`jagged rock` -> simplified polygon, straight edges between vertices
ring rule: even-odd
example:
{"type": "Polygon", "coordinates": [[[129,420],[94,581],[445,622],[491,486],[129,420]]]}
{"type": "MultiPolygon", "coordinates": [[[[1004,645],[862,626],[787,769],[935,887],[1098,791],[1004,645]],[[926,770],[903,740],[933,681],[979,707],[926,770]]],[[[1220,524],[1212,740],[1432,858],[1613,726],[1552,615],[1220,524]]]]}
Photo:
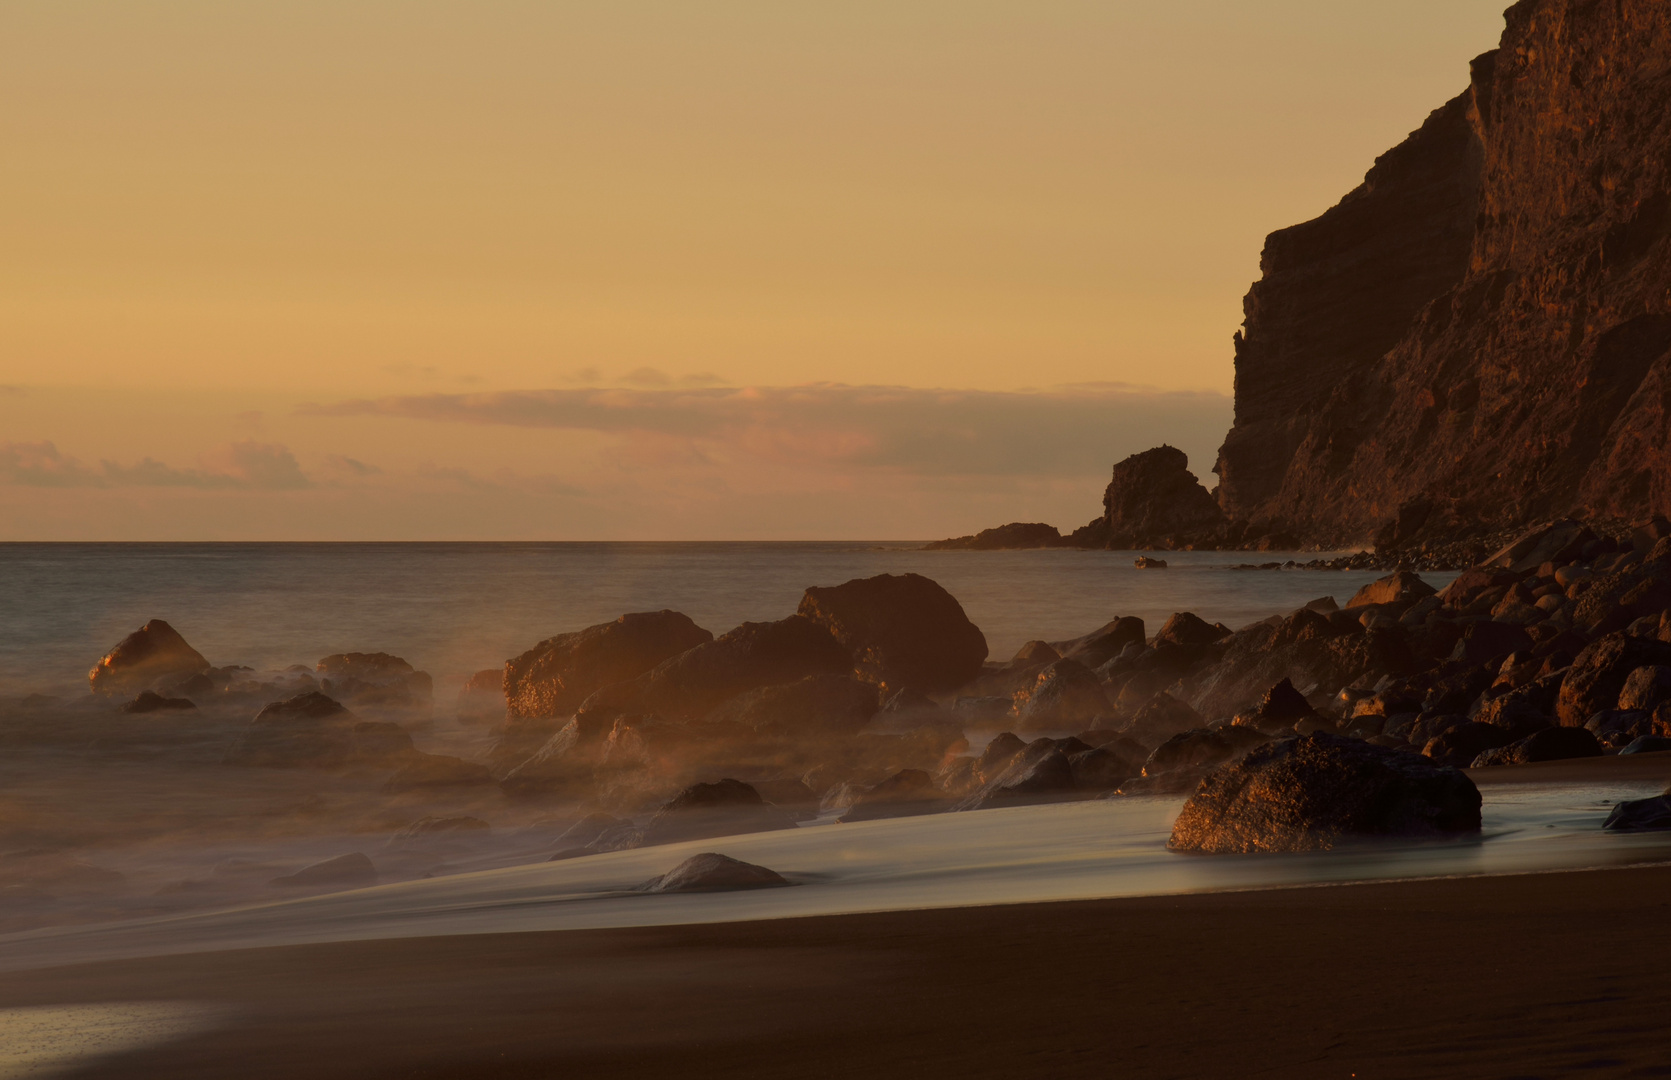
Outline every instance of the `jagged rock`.
{"type": "Polygon", "coordinates": [[[1012,805],[1020,805],[1069,797],[1080,790],[1069,755],[1089,749],[1075,739],[1061,740],[1042,738],[1030,743],[976,791],[959,802],[954,809],[961,811],[1012,805]]]}
{"type": "Polygon", "coordinates": [[[1167,569],[1169,564],[1166,560],[1147,556],[1138,556],[1134,561],[1134,567],[1137,569],[1152,570],[1161,569],[1167,569]]]}
{"type": "Polygon", "coordinates": [[[514,719],[551,719],[574,713],[584,700],[601,688],[635,678],[669,658],[712,640],[712,635],[679,612],[667,611],[627,614],[613,622],[550,638],[507,663],[503,683],[509,716],[514,719]]]}
{"type": "Polygon", "coordinates": [[[951,691],[979,676],[988,651],[983,633],[969,621],[960,604],[936,582],[917,574],[892,575],[884,574],[831,587],[811,587],[804,594],[797,613],[823,625],[851,653],[854,676],[890,689],[909,685],[925,692],[951,691]]]}
{"type": "Polygon", "coordinates": [[[1357,540],[1383,530],[1377,541],[1408,546],[1491,522],[1528,525],[1579,510],[1600,518],[1638,518],[1669,504],[1671,322],[1663,303],[1671,272],[1666,223],[1671,212],[1664,165],[1671,136],[1671,86],[1660,77],[1661,59],[1671,51],[1671,13],[1657,0],[1596,4],[1529,0],[1510,7],[1500,49],[1475,59],[1468,88],[1377,161],[1362,185],[1319,218],[1270,236],[1236,347],[1236,421],[1219,456],[1219,503],[1230,517],[1282,521],[1319,543],[1357,540]]]}
{"type": "Polygon", "coordinates": [[[1294,724],[1316,716],[1315,711],[1300,692],[1294,688],[1290,679],[1285,677],[1266,691],[1255,708],[1239,714],[1233,720],[1233,725],[1252,727],[1269,733],[1292,731],[1294,724]]]}
{"type": "Polygon", "coordinates": [[[268,884],[275,887],[355,887],[375,884],[377,880],[377,871],[371,860],[364,853],[354,852],[313,864],[294,873],[272,879],[268,884]]]}
{"type": "Polygon", "coordinates": [[[1191,612],[1174,613],[1156,636],[1156,644],[1169,643],[1181,646],[1206,646],[1221,640],[1228,632],[1221,627],[1207,623],[1191,612]]]}
{"type": "Polygon", "coordinates": [[[1023,730],[1072,730],[1082,728],[1112,715],[1113,709],[1095,674],[1076,661],[1065,659],[1053,662],[1040,671],[1031,684],[1014,694],[1014,712],[1023,730]]]}
{"type": "Polygon", "coordinates": [[[1601,638],[1580,653],[1563,680],[1555,708],[1557,717],[1563,726],[1581,727],[1597,712],[1616,708],[1628,677],[1639,667],[1671,663],[1671,644],[1615,633],[1601,638]]]}
{"type": "Polygon", "coordinates": [[[1476,665],[1500,664],[1510,654],[1531,649],[1533,642],[1524,627],[1483,619],[1470,622],[1463,629],[1450,657],[1453,661],[1476,665]]]}
{"type": "Polygon", "coordinates": [[[1040,640],[1026,642],[1010,662],[1011,667],[1031,667],[1048,664],[1061,659],[1060,653],[1048,643],[1040,640]]]}
{"type": "Polygon", "coordinates": [[[1128,457],[1114,466],[1111,481],[1104,494],[1104,515],[1073,534],[1072,542],[1081,546],[1120,549],[1168,548],[1188,545],[1217,532],[1226,522],[1216,501],[1189,470],[1188,456],[1178,449],[1165,445],[1128,457]]]}
{"type": "Polygon", "coordinates": [[[1062,644],[1059,650],[1064,656],[1092,669],[1096,669],[1120,656],[1129,646],[1143,647],[1145,641],[1145,626],[1142,619],[1134,617],[1120,617],[1082,638],[1062,644]]]}
{"type": "Polygon", "coordinates": [[[1662,795],[1654,798],[1622,801],[1615,805],[1603,825],[1604,829],[1616,831],[1643,831],[1671,829],[1671,795],[1662,795]]]}
{"type": "Polygon", "coordinates": [[[1651,711],[1661,703],[1671,698],[1671,666],[1655,664],[1637,668],[1627,677],[1619,695],[1617,705],[1620,710],[1636,710],[1651,711]]]}
{"type": "Polygon", "coordinates": [[[740,861],[718,853],[703,853],[686,860],[670,871],[639,886],[639,891],[650,893],[670,893],[728,891],[787,886],[792,884],[774,871],[764,867],[740,861]]]}
{"type": "Polygon", "coordinates": [[[752,785],[767,803],[792,811],[806,810],[814,811],[818,808],[820,799],[802,779],[788,778],[753,781],[752,785]]]}
{"type": "Polygon", "coordinates": [[[354,765],[396,765],[413,752],[410,736],[396,724],[361,720],[329,696],[313,691],[266,705],[248,724],[224,759],[227,764],[284,768],[338,768],[354,765]]]}
{"type": "Polygon", "coordinates": [[[396,793],[427,789],[487,785],[494,782],[486,765],[452,756],[414,752],[403,757],[401,766],[383,785],[383,792],[396,793]]]}
{"type": "Polygon", "coordinates": [[[1499,748],[1486,750],[1479,754],[1472,763],[1473,768],[1600,756],[1604,752],[1593,735],[1583,728],[1551,727],[1499,748]]]}
{"type": "Polygon", "coordinates": [[[106,695],[136,693],[157,680],[168,676],[187,675],[208,671],[212,665],[165,621],[154,618],[122,640],[89,671],[89,681],[93,692],[106,695]]]}
{"type": "Polygon", "coordinates": [[[1425,597],[1435,595],[1437,590],[1420,578],[1417,574],[1405,571],[1397,571],[1361,588],[1345,607],[1353,608],[1365,605],[1378,605],[1420,600],[1425,597]]]}
{"type": "Polygon", "coordinates": [[[1142,773],[1142,760],[1126,754],[1111,746],[1100,746],[1067,755],[1074,784],[1078,790],[1090,792],[1112,791],[1131,778],[1142,773]]]}
{"type": "Polygon", "coordinates": [[[744,693],[727,702],[708,716],[709,722],[728,722],[791,736],[822,738],[834,735],[850,735],[865,727],[878,711],[877,686],[842,675],[814,675],[786,685],[770,686],[744,693]]]}
{"type": "Polygon", "coordinates": [[[1203,727],[1201,716],[1187,705],[1164,693],[1160,693],[1153,696],[1133,717],[1126,733],[1144,744],[1157,746],[1178,733],[1203,727]]]}
{"type": "Polygon", "coordinates": [[[927,544],[923,550],[1019,550],[1058,547],[1065,543],[1055,526],[1039,523],[1011,523],[995,528],[984,530],[974,535],[939,541],[927,544]]]}
{"type": "Polygon", "coordinates": [[[838,820],[843,823],[933,813],[947,808],[946,796],[926,771],[906,768],[884,780],[857,793],[851,805],[838,820]]]}
{"type": "Polygon", "coordinates": [[[134,700],[123,705],[121,709],[122,713],[138,715],[160,712],[196,711],[197,707],[190,699],[165,697],[150,690],[142,691],[134,700]]]}
{"type": "Polygon", "coordinates": [[[1440,767],[1419,756],[1337,736],[1313,734],[1268,744],[1209,774],[1179,814],[1167,845],[1173,850],[1209,853],[1240,853],[1329,849],[1347,841],[1377,837],[1435,837],[1479,832],[1481,797],[1472,782],[1459,770],[1440,767]]]}
{"type": "MultiPolygon", "coordinates": [[[[795,682],[811,676],[848,674],[853,658],[822,624],[798,615],[774,622],[744,623],[717,638],[669,658],[633,680],[607,687],[586,699],[581,711],[610,710],[655,713],[672,719],[701,717],[738,695],[754,690],[795,682]]],[[[875,691],[871,692],[871,713],[875,712],[875,691]]]]}
{"type": "Polygon", "coordinates": [[[532,754],[506,772],[500,783],[507,794],[526,795],[557,792],[576,794],[593,782],[593,770],[601,756],[604,745],[615,726],[617,719],[604,715],[577,715],[540,745],[532,754]]]}

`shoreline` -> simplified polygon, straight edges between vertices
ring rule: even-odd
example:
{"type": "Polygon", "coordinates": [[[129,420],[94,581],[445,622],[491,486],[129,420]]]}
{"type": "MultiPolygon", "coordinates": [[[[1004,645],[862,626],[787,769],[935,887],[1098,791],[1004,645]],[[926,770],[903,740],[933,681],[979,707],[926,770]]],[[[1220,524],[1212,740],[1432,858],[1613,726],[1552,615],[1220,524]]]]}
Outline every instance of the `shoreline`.
{"type": "Polygon", "coordinates": [[[584,1077],[719,1076],[1337,1076],[1660,1075],[1665,1063],[1659,1003],[1671,867],[1664,866],[1375,883],[625,929],[554,931],[300,945],[76,965],[0,975],[0,1008],[111,1002],[211,1003],[216,1017],[202,1030],[67,1073],[72,1076],[242,1076],[584,1077]]]}

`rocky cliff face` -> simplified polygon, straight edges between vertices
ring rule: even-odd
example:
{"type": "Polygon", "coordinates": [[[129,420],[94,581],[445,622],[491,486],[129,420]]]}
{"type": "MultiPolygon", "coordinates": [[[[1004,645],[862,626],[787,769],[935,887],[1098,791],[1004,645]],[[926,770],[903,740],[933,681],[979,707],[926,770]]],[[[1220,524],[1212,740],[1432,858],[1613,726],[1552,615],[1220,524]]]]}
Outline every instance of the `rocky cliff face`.
{"type": "Polygon", "coordinates": [[[1509,9],[1501,48],[1474,61],[1469,88],[1378,161],[1361,186],[1318,219],[1271,235],[1236,344],[1236,417],[1218,458],[1219,501],[1228,517],[1327,544],[1378,539],[1384,545],[1499,529],[1561,514],[1630,519],[1671,509],[1671,157],[1671,5],[1662,0],[1524,0],[1509,9]]]}

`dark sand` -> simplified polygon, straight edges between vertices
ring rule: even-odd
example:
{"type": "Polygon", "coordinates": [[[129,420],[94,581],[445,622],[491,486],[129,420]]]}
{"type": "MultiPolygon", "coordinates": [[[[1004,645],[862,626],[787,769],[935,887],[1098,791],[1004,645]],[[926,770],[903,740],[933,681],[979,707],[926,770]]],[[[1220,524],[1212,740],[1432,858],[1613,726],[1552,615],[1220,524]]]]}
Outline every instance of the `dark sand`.
{"type": "Polygon", "coordinates": [[[419,939],[289,947],[88,965],[0,976],[0,1006],[96,1001],[205,1001],[229,1009],[220,1029],[89,1066],[74,1076],[295,1078],[804,1077],[1612,1077],[1671,1076],[1667,965],[1671,952],[1671,867],[637,929],[419,939]]]}

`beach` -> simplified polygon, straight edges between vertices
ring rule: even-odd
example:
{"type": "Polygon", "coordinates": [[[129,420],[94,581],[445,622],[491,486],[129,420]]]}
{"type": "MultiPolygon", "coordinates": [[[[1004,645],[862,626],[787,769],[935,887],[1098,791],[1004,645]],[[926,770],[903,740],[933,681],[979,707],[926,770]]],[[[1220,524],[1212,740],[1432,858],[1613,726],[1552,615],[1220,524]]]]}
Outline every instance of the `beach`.
{"type": "Polygon", "coordinates": [[[1391,1077],[1653,1076],[1671,1073],[1663,1032],[1663,959],[1671,942],[1671,867],[1658,867],[662,927],[350,942],[99,963],[0,975],[0,1007],[153,1001],[205,1015],[203,1030],[62,1074],[137,1077],[747,1077],[1391,1077]]]}

